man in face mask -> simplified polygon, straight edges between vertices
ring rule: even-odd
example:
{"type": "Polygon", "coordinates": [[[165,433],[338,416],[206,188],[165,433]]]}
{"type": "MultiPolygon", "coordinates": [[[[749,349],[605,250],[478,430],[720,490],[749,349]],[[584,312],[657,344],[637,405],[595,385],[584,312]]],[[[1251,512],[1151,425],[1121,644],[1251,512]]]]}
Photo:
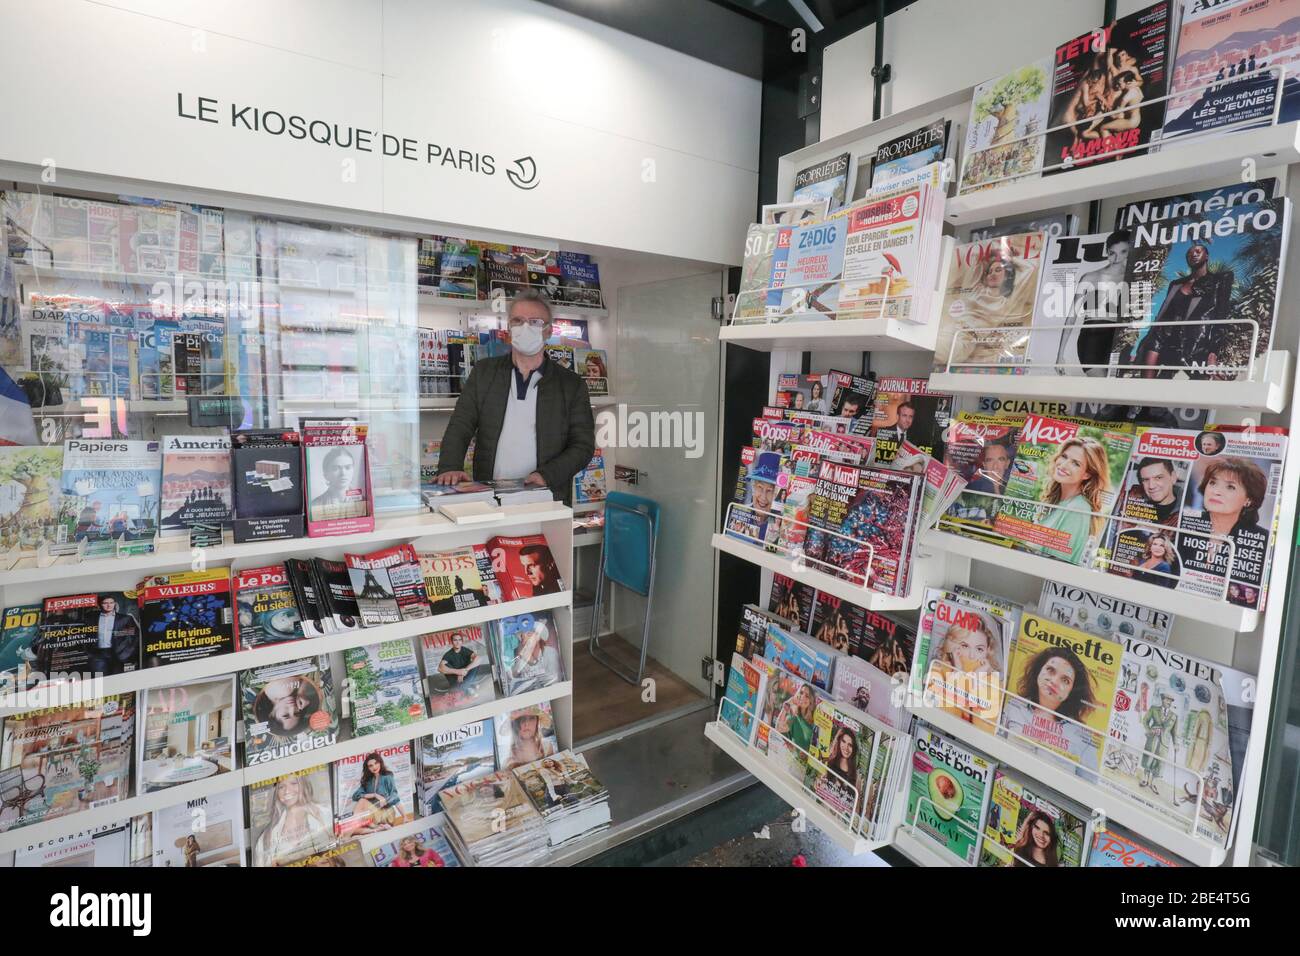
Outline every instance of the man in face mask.
{"type": "Polygon", "coordinates": [[[553,329],[549,303],[532,288],[514,295],[507,311],[511,354],[477,361],[444,431],[439,457],[438,483],[448,485],[469,479],[463,465],[471,438],[475,441],[474,480],[523,479],[528,486],[548,487],[558,500],[570,501],[573,476],[589,462],[595,449],[595,427],[587,386],[584,378],[548,359],[543,348],[553,329]]]}

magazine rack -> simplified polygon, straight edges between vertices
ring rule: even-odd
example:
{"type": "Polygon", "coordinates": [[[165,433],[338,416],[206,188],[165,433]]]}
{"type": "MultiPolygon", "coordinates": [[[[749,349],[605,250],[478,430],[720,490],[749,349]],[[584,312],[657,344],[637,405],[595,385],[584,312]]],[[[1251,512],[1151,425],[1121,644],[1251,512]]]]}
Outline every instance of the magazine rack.
{"type": "Polygon", "coordinates": [[[1204,774],[1169,757],[1147,751],[1144,746],[1123,742],[1071,718],[1062,717],[1004,688],[994,689],[999,702],[996,734],[976,726],[975,721],[988,724],[988,715],[967,709],[959,700],[945,700],[930,689],[933,665],[926,679],[920,702],[908,707],[910,712],[946,735],[951,736],[1092,809],[1095,817],[1113,820],[1174,853],[1200,865],[1219,865],[1225,858],[1240,817],[1239,807],[1233,806],[1231,827],[1221,842],[1208,839],[1198,832],[1199,825],[1222,809],[1216,804],[1214,814],[1206,813],[1207,783],[1215,783],[1204,774]],[[1095,769],[1065,759],[1022,734],[1009,731],[1000,719],[1009,700],[1076,727],[1102,744],[1104,765],[1095,769]],[[1148,757],[1173,770],[1174,783],[1185,796],[1188,781],[1194,781],[1195,796],[1180,801],[1191,809],[1190,815],[1139,799],[1103,775],[1106,768],[1138,767],[1148,757]]]}
{"type": "Polygon", "coordinates": [[[608,314],[603,298],[603,290],[596,289],[598,299],[597,303],[583,302],[571,298],[567,300],[551,298],[545,291],[545,286],[539,283],[519,282],[500,280],[489,280],[487,305],[491,311],[504,313],[505,305],[520,287],[539,291],[554,310],[593,317],[598,317],[608,314]]]}
{"type": "Polygon", "coordinates": [[[804,520],[784,517],[782,512],[774,510],[766,511],[733,501],[728,507],[723,526],[724,534],[747,541],[767,551],[772,551],[790,560],[795,571],[807,569],[846,579],[864,589],[876,590],[871,578],[875,555],[874,546],[869,542],[841,533],[815,527],[804,520]],[[803,547],[783,549],[769,540],[744,533],[750,522],[736,517],[737,512],[763,517],[777,522],[777,534],[781,533],[789,526],[802,528],[805,536],[811,533],[826,535],[847,543],[854,553],[864,555],[855,564],[866,570],[856,571],[807,556],[803,547]]]}
{"type": "MultiPolygon", "coordinates": [[[[910,856],[913,852],[924,853],[927,857],[926,865],[937,866],[974,866],[939,847],[930,836],[918,829],[916,822],[924,805],[928,805],[938,814],[936,806],[928,796],[920,795],[910,820],[905,820],[900,826],[894,841],[908,845],[910,856]]],[[[986,839],[990,839],[986,833],[973,827],[965,822],[954,817],[946,821],[968,832],[974,839],[973,849],[977,864],[986,839]]],[[[1087,838],[1094,832],[1105,827],[1105,817],[1095,814],[1089,824],[1081,850],[1085,858],[1089,850],[1087,838]]],[[[1034,867],[1038,865],[1007,847],[999,845],[1000,851],[1015,859],[1021,866],[1034,867]]]]}

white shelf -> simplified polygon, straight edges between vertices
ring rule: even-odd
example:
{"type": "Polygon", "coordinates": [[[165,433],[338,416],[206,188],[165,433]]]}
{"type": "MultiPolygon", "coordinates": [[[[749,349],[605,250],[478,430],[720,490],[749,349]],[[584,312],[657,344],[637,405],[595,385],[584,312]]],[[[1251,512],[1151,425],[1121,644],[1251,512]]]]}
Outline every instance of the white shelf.
{"type": "Polygon", "coordinates": [[[575,529],[574,536],[574,548],[597,546],[602,543],[603,535],[603,530],[593,532],[579,531],[575,529]]]}
{"type": "Polygon", "coordinates": [[[719,340],[759,351],[793,350],[798,351],[934,351],[937,334],[937,322],[931,321],[923,324],[889,319],[868,319],[793,321],[789,319],[778,323],[731,325],[724,326],[719,333],[719,340]]]}
{"type": "Polygon", "coordinates": [[[1168,379],[1111,378],[1048,374],[994,375],[953,372],[936,372],[930,375],[930,389],[940,393],[992,395],[1059,401],[1063,399],[1142,406],[1147,405],[1281,411],[1288,405],[1291,377],[1291,352],[1276,350],[1269,353],[1262,378],[1258,381],[1222,382],[1168,379]]]}
{"type": "Polygon", "coordinates": [[[1189,182],[1208,179],[1239,180],[1246,160],[1251,159],[1261,169],[1300,162],[1299,124],[1293,123],[1202,137],[1177,138],[1154,153],[1089,166],[1066,172],[1014,182],[948,200],[945,211],[945,220],[958,226],[1026,213],[1033,213],[1098,199],[1157,190],[1173,191],[1189,182]]]}
{"type": "Polygon", "coordinates": [[[469,723],[506,714],[518,709],[571,696],[572,681],[562,681],[547,687],[442,714],[414,723],[373,734],[347,739],[330,746],[248,767],[239,771],[242,786],[249,786],[288,773],[316,766],[444,731],[453,730],[469,723]]]}
{"type": "Polygon", "coordinates": [[[595,395],[590,398],[592,407],[601,407],[612,406],[618,404],[619,398],[613,395],[595,395]]]}
{"type": "Polygon", "coordinates": [[[1219,866],[1227,858],[1227,850],[1195,836],[1172,821],[1156,814],[1117,791],[1081,776],[1062,763],[1021,748],[1004,738],[979,730],[956,716],[935,708],[913,707],[909,711],[942,732],[983,752],[1001,763],[1021,771],[1036,780],[1081,803],[1090,810],[1101,810],[1108,818],[1199,866],[1219,866]]]}
{"type": "Polygon", "coordinates": [[[523,707],[571,696],[572,682],[565,681],[538,690],[451,712],[388,731],[350,739],[300,755],[236,770],[191,783],[169,788],[9,831],[0,835],[0,854],[75,831],[181,804],[193,799],[245,787],[277,776],[458,727],[488,717],[495,717],[523,707]]]}
{"type": "MultiPolygon", "coordinates": [[[[292,641],[219,655],[195,661],[141,669],[128,673],[105,677],[100,683],[84,682],[71,686],[54,685],[37,689],[59,694],[55,703],[60,706],[78,703],[96,696],[133,692],[228,674],[282,662],[446,630],[515,615],[569,606],[571,592],[542,596],[341,633],[292,641]]],[[[20,705],[18,695],[0,698],[0,717],[46,706],[39,700],[31,705],[20,705]]]]}
{"type": "Polygon", "coordinates": [[[917,836],[907,827],[899,826],[894,838],[893,847],[918,866],[925,867],[962,867],[966,864],[949,854],[944,853],[917,836]]]}
{"type": "MultiPolygon", "coordinates": [[[[265,559],[288,554],[301,555],[342,548],[349,549],[385,542],[461,533],[468,528],[434,513],[423,512],[376,519],[375,530],[358,534],[285,539],[237,544],[229,543],[203,550],[208,566],[254,558],[265,559]]],[[[35,567],[32,559],[26,559],[13,569],[0,571],[0,588],[21,584],[49,582],[54,590],[71,579],[131,571],[145,574],[192,567],[193,555],[186,538],[174,541],[162,540],[154,553],[120,558],[91,558],[79,562],[70,557],[60,558],[46,568],[35,567]]],[[[572,511],[558,502],[541,506],[525,505],[504,507],[505,517],[491,526],[494,531],[519,525],[562,520],[571,521],[572,511]]]]}
{"type": "MultiPolygon", "coordinates": [[[[921,543],[924,547],[963,556],[1041,578],[1099,591],[1115,597],[1237,632],[1254,632],[1261,612],[1220,601],[1215,601],[1141,581],[1023,552],[950,533],[930,529],[923,534],[921,543]]],[[[1275,593],[1272,599],[1277,600],[1281,595],[1275,593]]]]}
{"type": "Polygon", "coordinates": [[[803,567],[796,567],[793,559],[721,533],[713,533],[712,544],[714,548],[816,588],[864,608],[880,611],[914,609],[920,607],[926,585],[930,578],[928,573],[933,559],[914,550],[910,594],[899,596],[887,595],[823,572],[803,567]]]}
{"type": "Polygon", "coordinates": [[[578,503],[573,506],[573,510],[575,514],[586,513],[603,510],[605,506],[605,500],[602,499],[597,501],[578,503]]]}
{"type": "Polygon", "coordinates": [[[730,728],[716,721],[705,724],[705,737],[721,749],[742,767],[794,808],[801,810],[807,819],[841,848],[854,855],[870,852],[887,845],[889,841],[869,841],[851,832],[842,819],[823,807],[812,795],[792,778],[780,772],[778,768],[768,762],[766,755],[752,749],[739,740],[730,728]]]}

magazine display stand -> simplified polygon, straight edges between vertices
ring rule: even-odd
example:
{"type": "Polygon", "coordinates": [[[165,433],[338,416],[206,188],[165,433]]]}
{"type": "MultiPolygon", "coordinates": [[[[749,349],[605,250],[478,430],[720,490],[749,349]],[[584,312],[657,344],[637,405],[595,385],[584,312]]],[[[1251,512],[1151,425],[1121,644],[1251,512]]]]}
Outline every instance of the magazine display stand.
{"type": "MultiPolygon", "coordinates": [[[[236,569],[276,562],[291,556],[314,555],[338,560],[345,552],[370,550],[385,543],[410,542],[421,550],[441,550],[483,541],[495,534],[545,534],[563,581],[572,581],[572,510],[557,503],[505,507],[506,516],[486,529],[460,526],[438,515],[426,514],[379,519],[373,532],[356,535],[286,540],[222,546],[193,552],[183,545],[161,544],[156,553],[125,558],[61,560],[53,567],[39,567],[35,559],[26,559],[17,567],[0,572],[0,598],[7,606],[29,603],[76,588],[77,578],[99,590],[131,588],[145,575],[195,567],[229,566],[236,569]]],[[[555,594],[229,653],[195,661],[142,669],[89,682],[52,684],[0,700],[0,717],[116,693],[171,685],[195,679],[236,673],[245,669],[320,654],[332,655],[332,669],[341,674],[343,650],[533,611],[549,610],[557,622],[565,673],[572,674],[572,591],[555,594]]],[[[546,701],[553,707],[557,735],[562,749],[572,743],[572,681],[566,680],[546,687],[443,714],[378,733],[350,739],[348,721],[340,721],[340,740],[333,745],[220,774],[0,834],[0,866],[16,848],[76,831],[179,804],[202,796],[239,789],[290,772],[456,728],[468,723],[546,701]]],[[[431,822],[423,817],[411,825],[418,830],[431,822]]],[[[385,830],[383,843],[392,838],[385,830]]]]}
{"type": "MultiPolygon", "coordinates": [[[[1268,741],[1292,554],[1300,480],[1300,410],[1293,400],[1296,376],[1294,353],[1300,340],[1300,243],[1289,243],[1270,351],[1237,381],[1103,378],[1056,374],[985,374],[947,362],[944,371],[930,375],[930,356],[907,354],[935,347],[938,305],[928,327],[868,320],[762,323],[724,328],[721,340],[775,353],[772,373],[800,370],[801,353],[815,352],[814,367],[853,367],[851,355],[835,360],[834,352],[876,352],[871,367],[879,374],[929,375],[932,391],[959,395],[1207,408],[1219,424],[1285,426],[1291,435],[1277,501],[1277,537],[1267,584],[1267,610],[1259,611],[933,529],[921,532],[913,587],[967,584],[997,592],[1036,593],[1043,579],[1077,585],[1178,615],[1170,645],[1255,675],[1253,722],[1234,802],[1235,836],[1226,848],[1196,835],[1183,821],[1172,820],[1067,765],[982,730],[953,713],[918,705],[911,710],[943,733],[1085,804],[1100,818],[1117,821],[1151,843],[1199,865],[1251,865],[1265,749],[1268,741]]],[[[1206,136],[1191,136],[1164,144],[1157,151],[1073,169],[1061,175],[1029,178],[947,199],[944,216],[950,226],[969,226],[1053,211],[1094,201],[1126,201],[1140,196],[1173,194],[1239,180],[1277,176],[1280,194],[1300,202],[1300,182],[1287,174],[1300,160],[1300,124],[1291,123],[1206,136]]],[[[943,119],[965,123],[974,91],[967,88],[781,157],[777,195],[790,196],[796,171],[849,151],[858,158],[902,132],[943,119]]],[[[715,547],[830,590],[808,570],[797,576],[790,559],[720,534],[714,537],[715,547]]],[[[902,823],[889,838],[896,848],[921,865],[958,865],[902,823]]],[[[812,801],[806,793],[791,793],[745,753],[720,743],[736,760],[798,808],[812,801]]],[[[851,833],[831,819],[827,833],[852,850],[851,833]]],[[[726,729],[711,725],[708,737],[717,742],[726,729]]]]}

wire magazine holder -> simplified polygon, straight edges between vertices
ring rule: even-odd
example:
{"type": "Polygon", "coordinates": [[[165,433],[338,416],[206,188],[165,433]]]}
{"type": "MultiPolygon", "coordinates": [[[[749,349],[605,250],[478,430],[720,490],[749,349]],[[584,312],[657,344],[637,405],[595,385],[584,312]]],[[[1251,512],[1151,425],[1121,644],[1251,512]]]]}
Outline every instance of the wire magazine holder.
{"type": "MultiPolygon", "coordinates": [[[[837,320],[894,318],[922,325],[926,319],[916,317],[910,308],[907,315],[886,315],[894,276],[882,273],[875,277],[867,277],[862,280],[847,280],[841,277],[801,283],[785,283],[741,291],[735,296],[730,324],[734,326],[779,324],[789,322],[808,321],[807,317],[830,320],[837,320]],[[807,290],[814,287],[837,288],[837,298],[848,282],[860,287],[867,282],[883,282],[883,291],[859,297],[879,302],[879,306],[870,304],[857,307],[826,309],[813,308],[809,306],[807,290]],[[764,316],[736,317],[743,298],[761,295],[764,303],[764,316]],[[773,293],[781,293],[784,300],[784,290],[797,290],[793,300],[794,311],[785,311],[779,306],[775,312],[766,305],[766,298],[773,293]]],[[[914,303],[916,297],[910,292],[908,298],[914,303]]]]}
{"type": "Polygon", "coordinates": [[[1144,100],[1140,104],[1098,113],[1070,123],[1061,124],[971,151],[963,157],[957,193],[959,197],[1009,182],[1038,177],[1049,172],[1100,164],[1135,153],[1158,148],[1162,150],[1220,135],[1235,130],[1277,125],[1283,101],[1284,82],[1288,71],[1285,65],[1278,64],[1261,67],[1250,73],[1222,79],[1214,79],[1161,97],[1144,100]],[[1162,130],[1153,131],[1152,139],[1145,143],[1111,150],[1097,156],[1075,160],[1069,157],[1063,162],[1042,166],[1033,170],[984,180],[967,187],[966,174],[974,166],[972,160],[976,155],[994,150],[1002,150],[1023,142],[1041,139],[1045,146],[1047,134],[1095,123],[1101,119],[1114,116],[1221,86],[1240,84],[1256,77],[1262,78],[1265,74],[1276,75],[1276,80],[1262,88],[1274,87],[1274,103],[1272,116],[1267,119],[1259,116],[1235,121],[1213,129],[1166,138],[1161,136],[1162,130]]]}
{"type": "MultiPolygon", "coordinates": [[[[1140,745],[1119,740],[1104,731],[1089,726],[1078,720],[1063,716],[994,682],[989,682],[998,698],[997,715],[991,722],[987,713],[979,713],[934,690],[937,661],[932,661],[926,673],[922,691],[922,707],[958,714],[972,723],[972,732],[966,739],[987,731],[978,728],[978,724],[996,722],[996,735],[1086,781],[1157,816],[1193,839],[1212,845],[1226,845],[1227,834],[1221,842],[1209,840],[1198,832],[1202,824],[1215,824],[1225,816],[1233,816],[1235,800],[1224,805],[1215,792],[1213,806],[1207,803],[1207,782],[1213,780],[1200,771],[1140,745]],[[1007,727],[1007,704],[1047,715],[1046,720],[1069,726],[1100,750],[1097,768],[1063,757],[1041,741],[1007,727]],[[1158,785],[1139,786],[1140,790],[1150,789],[1154,796],[1146,800],[1107,775],[1107,770],[1112,774],[1137,778],[1144,773],[1159,777],[1158,785]],[[1174,802],[1172,806],[1165,803],[1160,787],[1168,787],[1174,802]],[[1188,794],[1188,781],[1195,783],[1195,795],[1188,794]],[[1188,806],[1188,811],[1179,811],[1181,806],[1188,806]]],[[[1105,813],[1101,808],[1091,808],[1104,824],[1105,813]]],[[[925,720],[925,714],[917,709],[916,714],[925,720]]]]}
{"type": "Polygon", "coordinates": [[[1267,355],[1261,364],[1256,358],[1260,336],[1259,323],[1253,319],[1182,320],[1163,322],[1086,322],[1081,319],[1077,324],[1066,324],[1003,326],[980,329],[956,329],[944,369],[947,373],[1052,375],[1063,369],[1085,372],[1089,370],[1149,372],[1204,372],[1209,380],[1222,373],[1246,373],[1246,381],[1259,382],[1266,373],[1267,355]],[[1251,331],[1249,362],[1241,366],[1218,365],[1199,369],[1184,365],[1047,362],[1033,362],[1026,357],[1033,337],[1042,333],[1068,333],[1072,330],[1137,330],[1140,334],[1154,329],[1185,326],[1202,327],[1214,325],[1246,325],[1251,331]],[[955,362],[954,357],[963,338],[983,340],[980,344],[1011,341],[1012,360],[1005,362],[955,362]],[[1257,366],[1265,370],[1260,377],[1256,377],[1257,366]]]}
{"type": "Polygon", "coordinates": [[[805,520],[785,516],[782,512],[774,510],[765,511],[739,502],[733,502],[728,505],[722,532],[727,536],[745,541],[767,552],[776,554],[794,561],[794,571],[811,570],[849,581],[865,590],[894,593],[874,586],[875,548],[871,543],[842,533],[812,526],[805,520]],[[790,526],[804,529],[805,536],[812,532],[832,537],[848,543],[856,554],[852,565],[864,567],[866,571],[857,571],[808,556],[802,546],[794,549],[783,548],[778,544],[745,532],[761,523],[760,517],[777,523],[777,535],[790,526]],[[737,512],[749,513],[750,519],[740,519],[732,516],[737,512]]]}
{"type": "MultiPolygon", "coordinates": [[[[1118,541],[1124,533],[1146,529],[1173,540],[1173,547],[1177,551],[1181,538],[1188,537],[1211,542],[1208,550],[1217,557],[1220,548],[1227,547],[1227,559],[1221,574],[1217,570],[1213,576],[1221,579],[1222,589],[1207,599],[1223,602],[1228,598],[1236,562],[1236,542],[1227,535],[1193,531],[1115,514],[1068,509],[1061,505],[965,488],[936,524],[935,531],[981,541],[1023,553],[1031,553],[1070,564],[1069,558],[1050,554],[1046,546],[1016,540],[1009,548],[1006,541],[1013,540],[1012,534],[981,525],[959,523],[958,519],[970,515],[952,514],[953,509],[961,507],[961,498],[970,495],[992,500],[993,506],[983,511],[981,520],[993,521],[1000,512],[1002,502],[1021,508],[1063,510],[1103,521],[1102,531],[1094,538],[1096,545],[1078,566],[1105,573],[1120,569],[1131,572],[1128,576],[1142,580],[1155,578],[1159,586],[1174,589],[1184,578],[1184,571],[1167,572],[1115,560],[1106,553],[1106,542],[1118,541]]],[[[1196,595],[1196,591],[1185,589],[1185,593],[1196,595]]],[[[1041,518],[1032,523],[1037,526],[1041,518]]]]}
{"type": "Polygon", "coordinates": [[[854,836],[873,841],[886,839],[890,824],[887,788],[898,784],[899,765],[910,756],[910,737],[906,732],[890,728],[886,731],[873,726],[874,737],[871,754],[865,765],[869,768],[876,768],[882,746],[891,748],[879,775],[874,777],[880,787],[874,794],[869,791],[863,804],[863,792],[858,786],[834,771],[824,762],[805,749],[792,742],[754,712],[725,696],[719,703],[718,723],[735,736],[739,743],[761,759],[771,761],[776,772],[783,772],[779,757],[772,755],[773,747],[784,747],[798,753],[801,761],[833,777],[852,799],[846,800],[848,810],[829,801],[791,775],[790,780],[799,785],[809,798],[837,819],[854,836]],[[765,753],[746,741],[722,713],[728,706],[739,720],[749,719],[757,729],[766,729],[769,750],[765,753]],[[887,745],[882,737],[890,738],[887,745]]]}

